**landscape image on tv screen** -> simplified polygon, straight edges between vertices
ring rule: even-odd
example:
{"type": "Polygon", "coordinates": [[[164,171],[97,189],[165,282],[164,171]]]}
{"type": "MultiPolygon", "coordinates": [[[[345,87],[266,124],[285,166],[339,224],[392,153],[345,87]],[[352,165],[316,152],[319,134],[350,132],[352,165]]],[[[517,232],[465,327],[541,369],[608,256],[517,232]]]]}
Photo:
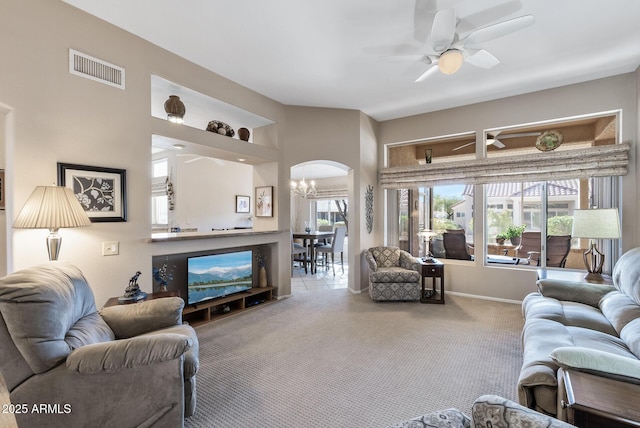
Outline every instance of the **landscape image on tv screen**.
{"type": "Polygon", "coordinates": [[[188,304],[193,304],[207,300],[247,290],[252,288],[252,250],[212,255],[189,257],[187,261],[188,281],[188,304]]]}

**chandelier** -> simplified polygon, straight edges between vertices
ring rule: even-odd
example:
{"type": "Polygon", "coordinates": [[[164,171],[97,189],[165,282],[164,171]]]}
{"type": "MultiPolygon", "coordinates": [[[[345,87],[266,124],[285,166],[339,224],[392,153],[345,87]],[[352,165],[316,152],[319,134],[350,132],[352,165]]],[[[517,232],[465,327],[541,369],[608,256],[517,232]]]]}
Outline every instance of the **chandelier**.
{"type": "Polygon", "coordinates": [[[301,181],[297,182],[293,180],[291,182],[291,189],[293,194],[305,198],[317,196],[317,191],[315,187],[315,182],[310,180],[310,187],[307,183],[304,178],[301,181]]]}

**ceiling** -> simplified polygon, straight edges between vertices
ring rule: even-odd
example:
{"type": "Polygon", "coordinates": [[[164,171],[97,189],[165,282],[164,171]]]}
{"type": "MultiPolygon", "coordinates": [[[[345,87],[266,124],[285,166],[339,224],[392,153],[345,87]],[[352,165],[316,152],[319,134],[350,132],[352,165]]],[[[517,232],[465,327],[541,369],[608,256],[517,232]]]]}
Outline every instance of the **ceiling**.
{"type": "Polygon", "coordinates": [[[462,24],[478,27],[529,14],[536,18],[533,25],[517,32],[483,43],[482,47],[502,61],[490,71],[465,62],[457,73],[450,75],[437,73],[420,83],[413,83],[428,67],[425,63],[417,61],[402,62],[389,60],[389,55],[429,53],[429,40],[416,41],[416,33],[428,34],[431,29],[414,28],[414,10],[430,5],[437,0],[395,0],[391,1],[347,0],[304,1],[294,0],[193,0],[186,2],[163,0],[62,0],[71,4],[244,86],[284,104],[360,110],[379,121],[445,109],[634,71],[640,64],[640,0],[522,0],[523,5],[517,0],[438,0],[437,8],[454,7],[462,24]],[[485,11],[507,2],[513,12],[505,16],[487,20],[485,11]]]}

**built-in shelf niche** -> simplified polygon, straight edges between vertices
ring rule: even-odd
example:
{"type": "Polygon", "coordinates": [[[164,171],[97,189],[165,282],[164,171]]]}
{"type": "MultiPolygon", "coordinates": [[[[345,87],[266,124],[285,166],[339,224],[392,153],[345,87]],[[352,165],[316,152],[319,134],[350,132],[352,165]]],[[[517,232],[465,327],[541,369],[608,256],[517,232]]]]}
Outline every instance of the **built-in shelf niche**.
{"type": "Polygon", "coordinates": [[[224,122],[233,128],[235,132],[234,137],[226,137],[239,140],[238,129],[242,127],[249,129],[250,135],[249,142],[254,144],[273,148],[277,147],[276,123],[272,120],[263,117],[199,92],[170,81],[156,75],[151,75],[151,113],[153,117],[166,120],[167,116],[163,105],[170,95],[178,95],[186,107],[183,126],[195,128],[205,132],[209,122],[213,120],[224,122]]]}

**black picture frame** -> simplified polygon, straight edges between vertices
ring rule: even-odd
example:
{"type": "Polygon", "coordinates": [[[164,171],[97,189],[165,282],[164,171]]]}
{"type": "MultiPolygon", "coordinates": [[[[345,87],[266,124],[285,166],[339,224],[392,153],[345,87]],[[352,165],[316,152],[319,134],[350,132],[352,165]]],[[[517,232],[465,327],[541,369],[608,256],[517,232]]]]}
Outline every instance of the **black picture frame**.
{"type": "Polygon", "coordinates": [[[57,162],[58,185],[70,188],[74,193],[83,207],[91,222],[123,222],[127,220],[126,175],[126,170],[122,169],[63,163],[57,162]]]}
{"type": "Polygon", "coordinates": [[[238,195],[236,195],[236,213],[250,213],[250,196],[238,195]]]}
{"type": "Polygon", "coordinates": [[[6,198],[5,193],[6,186],[5,185],[5,171],[4,169],[0,169],[0,210],[5,210],[5,202],[6,198]]]}

